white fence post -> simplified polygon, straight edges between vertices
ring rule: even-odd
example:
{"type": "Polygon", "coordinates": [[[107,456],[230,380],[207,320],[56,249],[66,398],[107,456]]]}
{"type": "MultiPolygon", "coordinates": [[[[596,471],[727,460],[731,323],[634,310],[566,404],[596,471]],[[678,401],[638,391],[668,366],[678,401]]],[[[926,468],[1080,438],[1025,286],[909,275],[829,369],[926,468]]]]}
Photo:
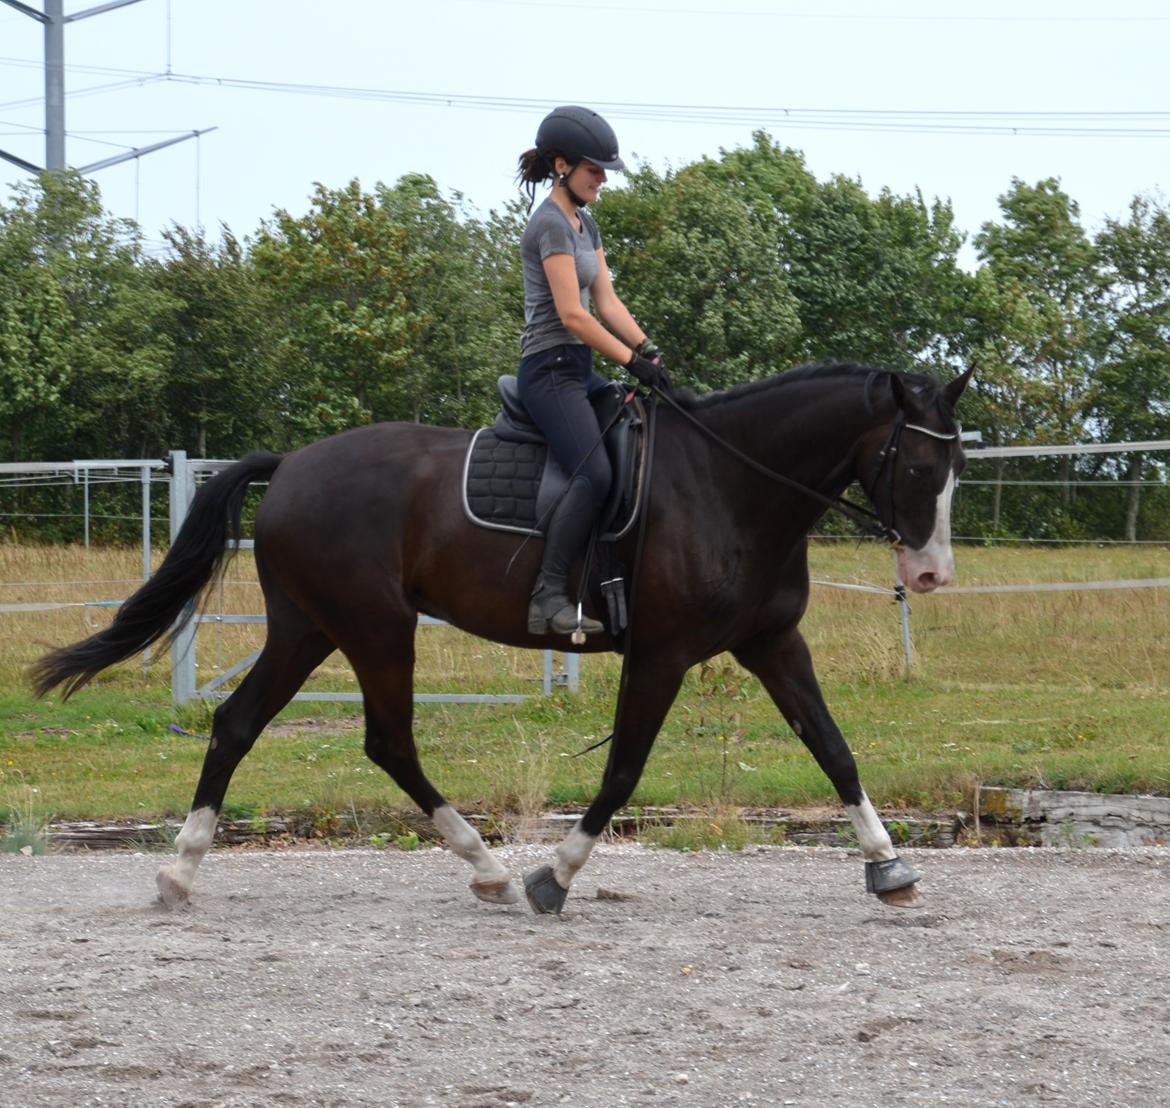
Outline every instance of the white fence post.
{"type": "MultiPolygon", "coordinates": [[[[150,579],[151,571],[151,467],[145,464],[141,466],[140,475],[142,494],[142,542],[143,574],[142,579],[144,584],[150,579]]],[[[147,647],[143,654],[143,674],[149,673],[151,658],[151,648],[147,647]]]]}
{"type": "Polygon", "coordinates": [[[904,583],[901,579],[898,569],[897,551],[894,551],[894,567],[895,595],[899,605],[904,656],[904,673],[908,678],[911,674],[913,663],[912,641],[910,631],[910,609],[904,583]]]}
{"type": "MultiPolygon", "coordinates": [[[[172,699],[174,704],[180,705],[194,699],[196,691],[195,657],[194,652],[196,625],[192,617],[175,639],[172,648],[172,699]]],[[[194,483],[186,452],[177,450],[170,453],[170,541],[173,546],[194,496],[194,483]]],[[[191,608],[198,602],[194,599],[179,619],[192,616],[191,608]]]]}

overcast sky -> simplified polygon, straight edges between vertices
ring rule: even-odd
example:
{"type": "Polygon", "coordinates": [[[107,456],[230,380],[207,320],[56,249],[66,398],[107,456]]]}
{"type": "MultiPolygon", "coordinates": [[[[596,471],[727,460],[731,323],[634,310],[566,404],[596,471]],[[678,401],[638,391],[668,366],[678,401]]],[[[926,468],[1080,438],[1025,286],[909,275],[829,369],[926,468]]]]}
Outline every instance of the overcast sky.
{"type": "MultiPolygon", "coordinates": [[[[300,215],[316,180],[336,188],[357,176],[366,188],[409,172],[430,173],[445,191],[460,190],[483,213],[514,195],[515,158],[531,142],[542,114],[560,102],[594,105],[615,124],[624,154],[663,169],[748,143],[757,127],[803,152],[815,175],[849,174],[874,195],[884,188],[952,199],[959,227],[971,233],[998,213],[997,198],[1017,175],[1028,182],[1059,176],[1090,228],[1124,212],[1133,194],[1170,192],[1170,11],[1164,1],[922,0],[721,0],[696,0],[583,3],[578,0],[354,0],[338,5],[306,0],[142,0],[136,4],[67,25],[66,31],[68,161],[78,166],[185,131],[216,127],[212,134],[95,174],[109,211],[138,220],[152,241],[171,222],[250,235],[278,206],[300,215]],[[297,85],[369,90],[366,94],[322,95],[297,85]],[[213,81],[277,83],[282,89],[241,87],[213,81]],[[438,94],[434,102],[414,103],[404,94],[438,94]]],[[[0,5],[0,148],[43,165],[42,34],[39,22],[0,5]]],[[[22,171],[0,161],[0,182],[18,181],[22,171]]],[[[66,0],[67,14],[96,6],[98,0],[66,0]]]]}

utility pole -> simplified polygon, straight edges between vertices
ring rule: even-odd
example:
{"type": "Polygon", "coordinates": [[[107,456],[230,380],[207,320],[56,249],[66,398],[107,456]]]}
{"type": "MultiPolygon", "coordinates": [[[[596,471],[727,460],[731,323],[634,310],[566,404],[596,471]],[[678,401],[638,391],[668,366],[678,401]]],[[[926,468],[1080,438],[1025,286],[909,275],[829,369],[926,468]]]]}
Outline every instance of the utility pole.
{"type": "MultiPolygon", "coordinates": [[[[67,168],[65,146],[64,31],[66,24],[121,8],[141,0],[113,0],[68,16],[64,15],[64,0],[44,0],[44,12],[39,11],[17,0],[1,0],[6,4],[41,23],[44,28],[45,114],[45,166],[41,167],[0,149],[0,157],[31,173],[63,171],[67,168]]],[[[79,167],[79,172],[84,174],[108,167],[199,136],[217,128],[208,128],[191,132],[79,167]]]]}

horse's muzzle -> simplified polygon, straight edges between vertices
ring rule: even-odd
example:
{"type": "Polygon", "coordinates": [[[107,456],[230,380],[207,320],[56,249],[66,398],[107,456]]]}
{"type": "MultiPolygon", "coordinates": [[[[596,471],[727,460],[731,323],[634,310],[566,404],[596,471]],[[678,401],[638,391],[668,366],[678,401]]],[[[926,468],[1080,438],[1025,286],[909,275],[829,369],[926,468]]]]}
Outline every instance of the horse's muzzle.
{"type": "Polygon", "coordinates": [[[931,542],[918,551],[905,547],[899,547],[897,554],[898,573],[901,580],[913,593],[928,593],[951,583],[954,577],[954,563],[952,547],[948,544],[944,546],[931,542]]]}

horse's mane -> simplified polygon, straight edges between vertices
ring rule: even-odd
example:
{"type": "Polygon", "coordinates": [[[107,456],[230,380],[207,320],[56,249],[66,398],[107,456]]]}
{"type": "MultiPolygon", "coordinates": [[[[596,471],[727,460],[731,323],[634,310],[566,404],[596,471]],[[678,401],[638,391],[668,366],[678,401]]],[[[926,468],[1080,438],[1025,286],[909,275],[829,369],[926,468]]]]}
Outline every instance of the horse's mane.
{"type": "MultiPolygon", "coordinates": [[[[686,389],[678,390],[672,395],[682,408],[697,412],[714,410],[723,405],[816,379],[839,378],[862,380],[866,383],[866,398],[867,406],[878,379],[891,377],[895,372],[853,362],[816,361],[802,364],[772,376],[736,385],[729,389],[700,395],[686,389]]],[[[935,379],[920,373],[900,372],[899,374],[913,390],[929,397],[934,395],[940,387],[935,379]]]]}

